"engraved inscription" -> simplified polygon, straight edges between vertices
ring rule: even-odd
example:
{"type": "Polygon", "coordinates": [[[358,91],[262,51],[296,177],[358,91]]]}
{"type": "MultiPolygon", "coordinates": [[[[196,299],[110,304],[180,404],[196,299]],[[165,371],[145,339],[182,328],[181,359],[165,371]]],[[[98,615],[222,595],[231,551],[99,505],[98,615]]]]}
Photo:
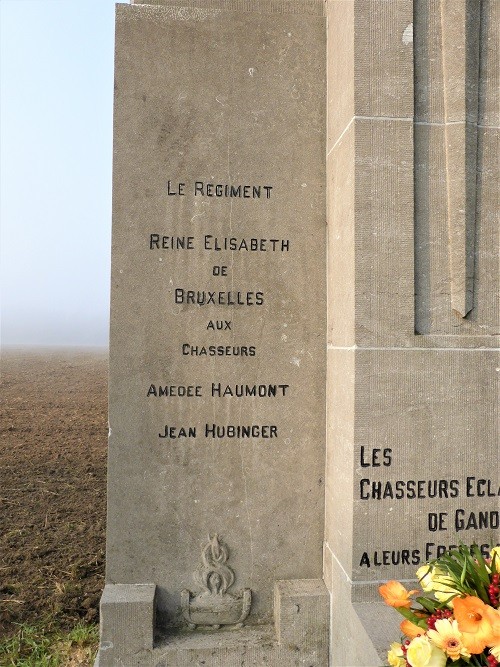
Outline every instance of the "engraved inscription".
{"type": "MultiPolygon", "coordinates": [[[[234,259],[232,265],[231,288],[227,290],[195,288],[173,285],[171,291],[173,304],[183,308],[193,322],[189,330],[195,332],[198,323],[198,333],[229,335],[238,329],[236,319],[212,319],[198,320],[198,308],[204,307],[209,311],[215,308],[264,307],[273,298],[261,290],[233,288],[234,259]]],[[[149,233],[147,237],[148,249],[152,251],[181,251],[222,254],[227,253],[242,255],[287,254],[291,252],[291,240],[287,238],[267,238],[255,236],[228,236],[212,234],[192,234],[186,235],[164,234],[159,231],[149,233]]],[[[179,399],[194,399],[206,397],[224,400],[249,399],[287,399],[290,389],[289,383],[223,382],[215,379],[208,385],[201,385],[192,380],[190,384],[151,382],[146,392],[146,398],[179,399]]],[[[279,435],[279,424],[246,423],[242,414],[240,423],[199,423],[181,424],[171,423],[171,413],[157,432],[157,438],[166,441],[176,441],[200,439],[212,441],[258,439],[264,441],[277,439],[279,435]]],[[[273,186],[220,183],[168,179],[166,189],[167,197],[213,197],[223,199],[270,199],[273,192],[273,186]]],[[[217,344],[191,341],[182,343],[180,350],[182,357],[206,359],[215,358],[251,358],[257,355],[257,345],[217,344]]],[[[212,267],[211,277],[228,278],[228,266],[216,264],[212,267]]],[[[203,223],[194,217],[190,221],[197,225],[203,223]]]]}
{"type": "MultiPolygon", "coordinates": [[[[461,479],[376,479],[367,476],[359,479],[358,496],[359,501],[383,503],[391,503],[391,512],[393,501],[413,501],[417,503],[428,500],[442,501],[455,500],[460,503],[461,507],[452,507],[445,511],[429,511],[422,513],[422,519],[429,534],[447,532],[457,534],[478,531],[498,531],[500,524],[500,514],[497,505],[500,494],[500,484],[497,480],[480,478],[471,475],[461,479]],[[482,498],[485,505],[473,509],[465,507],[466,502],[459,502],[471,498],[482,498]],[[494,507],[487,507],[488,499],[495,499],[494,507]]],[[[430,541],[420,546],[414,545],[403,548],[393,548],[385,547],[362,551],[358,563],[360,568],[418,565],[438,557],[448,550],[456,548],[457,544],[439,544],[430,541]]],[[[376,448],[370,449],[363,446],[360,449],[360,468],[377,469],[391,466],[394,461],[392,448],[376,448]]],[[[478,545],[486,558],[496,541],[494,537],[490,542],[478,545]]],[[[470,542],[478,540],[475,536],[470,542]]]]}

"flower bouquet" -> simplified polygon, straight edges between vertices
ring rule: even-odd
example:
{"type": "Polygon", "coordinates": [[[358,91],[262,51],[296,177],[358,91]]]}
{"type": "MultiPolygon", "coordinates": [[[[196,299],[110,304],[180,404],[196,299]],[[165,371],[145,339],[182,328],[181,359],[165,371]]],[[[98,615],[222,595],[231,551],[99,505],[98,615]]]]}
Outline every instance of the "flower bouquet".
{"type": "Polygon", "coordinates": [[[471,547],[461,545],[458,549],[450,551],[433,561],[419,568],[416,573],[425,595],[418,596],[419,590],[408,591],[400,582],[391,581],[379,587],[379,591],[387,605],[395,608],[404,618],[400,627],[404,636],[401,641],[392,643],[387,657],[390,667],[443,667],[447,665],[477,667],[481,666],[494,667],[500,664],[500,546],[491,551],[491,558],[485,559],[476,544],[471,547]]]}

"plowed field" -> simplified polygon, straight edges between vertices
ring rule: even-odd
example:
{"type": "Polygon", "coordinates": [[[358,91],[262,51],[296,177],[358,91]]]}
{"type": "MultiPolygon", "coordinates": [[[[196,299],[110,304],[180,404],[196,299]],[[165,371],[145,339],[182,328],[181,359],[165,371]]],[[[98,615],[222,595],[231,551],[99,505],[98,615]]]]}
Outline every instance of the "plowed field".
{"type": "Polygon", "coordinates": [[[2,351],[1,366],[0,447],[0,635],[15,632],[18,623],[36,623],[41,621],[69,628],[79,620],[96,621],[98,616],[98,604],[104,581],[106,448],[107,438],[107,352],[97,350],[10,349],[2,351]]]}

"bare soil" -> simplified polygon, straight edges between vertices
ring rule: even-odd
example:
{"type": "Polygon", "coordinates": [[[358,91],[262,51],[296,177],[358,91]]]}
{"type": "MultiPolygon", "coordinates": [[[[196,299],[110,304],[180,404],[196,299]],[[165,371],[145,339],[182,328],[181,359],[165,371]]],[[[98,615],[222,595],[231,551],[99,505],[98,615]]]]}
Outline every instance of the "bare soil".
{"type": "Polygon", "coordinates": [[[97,622],[99,600],[104,582],[106,455],[107,437],[107,351],[74,349],[56,350],[47,348],[38,350],[12,349],[2,350],[1,365],[0,441],[0,637],[16,631],[19,623],[41,623],[69,629],[79,620],[97,622]]]}

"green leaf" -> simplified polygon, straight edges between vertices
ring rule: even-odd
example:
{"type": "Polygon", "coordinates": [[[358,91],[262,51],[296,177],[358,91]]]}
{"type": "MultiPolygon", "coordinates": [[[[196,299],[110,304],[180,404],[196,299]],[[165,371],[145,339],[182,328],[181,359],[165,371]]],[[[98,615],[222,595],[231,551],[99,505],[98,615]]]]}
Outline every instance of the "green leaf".
{"type": "Polygon", "coordinates": [[[418,625],[421,619],[416,615],[414,611],[405,607],[398,607],[397,610],[402,616],[414,623],[418,625]]]}
{"type": "Polygon", "coordinates": [[[464,558],[464,562],[462,572],[460,579],[460,583],[463,585],[465,581],[467,570],[467,562],[464,558]]]}
{"type": "Polygon", "coordinates": [[[474,544],[472,548],[477,561],[477,570],[484,584],[488,586],[490,582],[490,579],[487,565],[483,556],[477,544],[474,544]]]}
{"type": "Polygon", "coordinates": [[[416,600],[425,610],[432,614],[439,607],[439,603],[436,601],[426,597],[417,597],[416,600]]]}

